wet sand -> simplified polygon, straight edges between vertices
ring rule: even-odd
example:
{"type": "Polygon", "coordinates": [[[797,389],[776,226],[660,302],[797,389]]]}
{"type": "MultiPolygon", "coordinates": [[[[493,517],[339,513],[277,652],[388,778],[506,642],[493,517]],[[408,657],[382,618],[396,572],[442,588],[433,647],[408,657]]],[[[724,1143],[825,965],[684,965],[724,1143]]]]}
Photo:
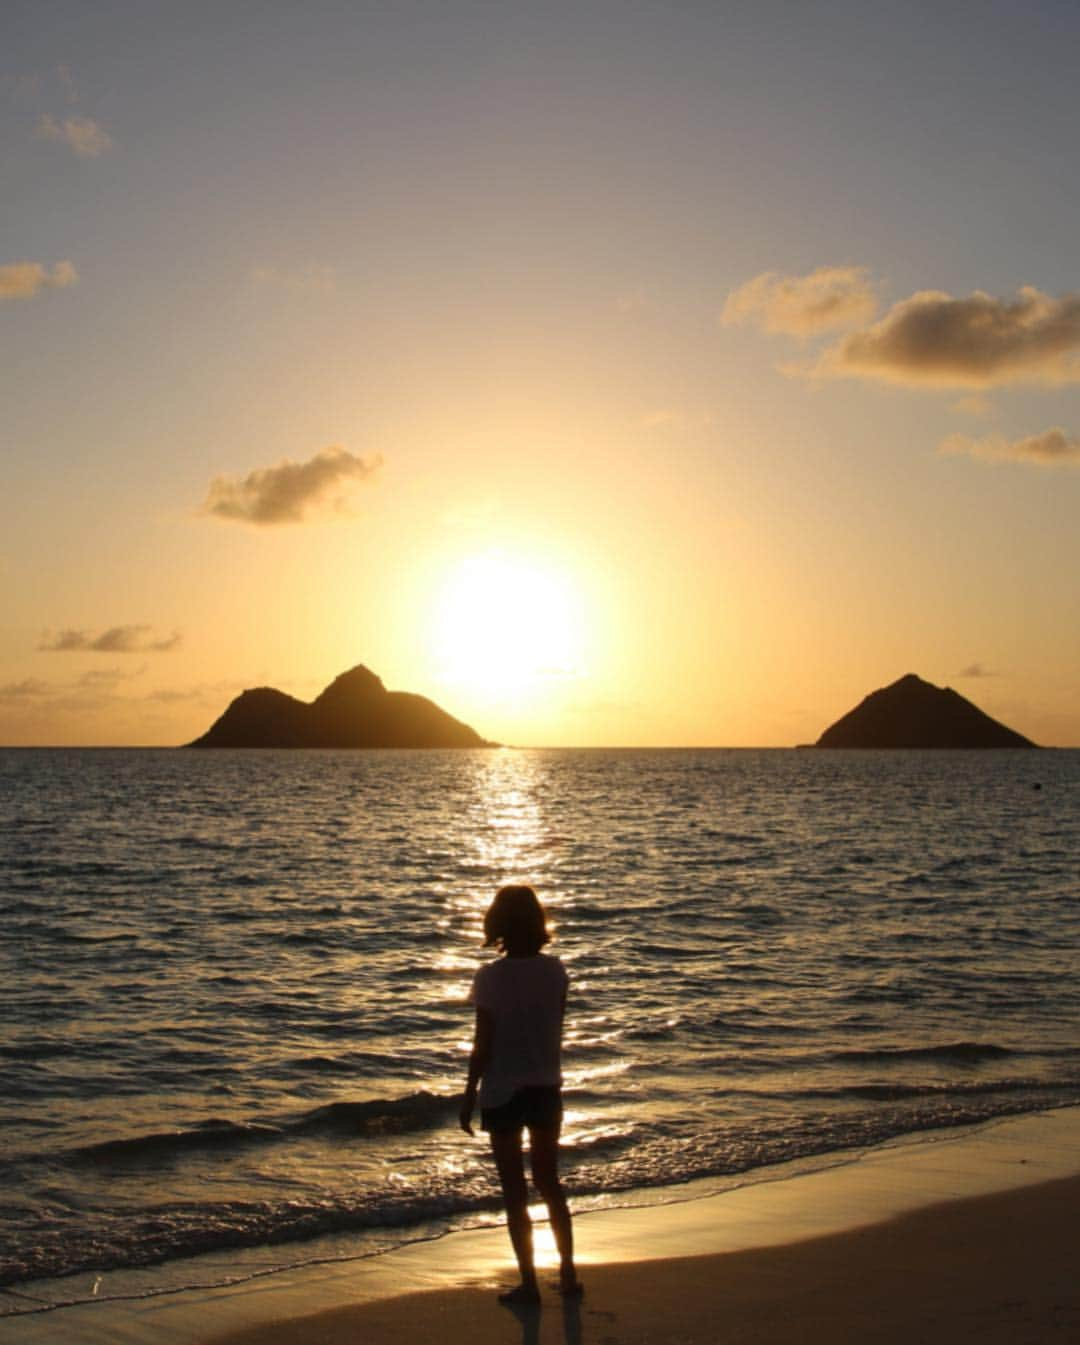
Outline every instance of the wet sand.
{"type": "Polygon", "coordinates": [[[587,1295],[582,1303],[564,1304],[553,1291],[547,1292],[539,1311],[513,1313],[497,1304],[489,1288],[440,1290],[380,1301],[232,1333],[214,1345],[380,1345],[410,1341],[468,1345],[586,1345],[693,1345],[725,1341],[747,1345],[835,1345],[839,1342],[888,1345],[930,1345],[974,1341],[989,1345],[1080,1340],[1080,1177],[931,1207],[862,1229],[783,1246],[700,1257],[594,1265],[586,1272],[587,1295]]]}

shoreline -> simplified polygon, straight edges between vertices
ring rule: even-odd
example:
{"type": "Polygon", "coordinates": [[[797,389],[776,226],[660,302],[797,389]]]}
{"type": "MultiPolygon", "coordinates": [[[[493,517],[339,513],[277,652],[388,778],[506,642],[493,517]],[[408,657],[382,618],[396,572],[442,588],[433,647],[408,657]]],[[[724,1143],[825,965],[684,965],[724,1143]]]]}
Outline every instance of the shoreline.
{"type": "MultiPolygon", "coordinates": [[[[695,1297],[682,1281],[727,1276],[736,1258],[751,1282],[758,1274],[753,1257],[784,1260],[792,1248],[810,1248],[839,1239],[880,1239],[906,1219],[928,1220],[928,1228],[957,1219],[978,1228],[963,1211],[975,1200],[998,1199],[996,1240],[1022,1214],[1038,1229],[1040,1219],[1064,1238],[1061,1221],[1080,1215],[1080,1106],[999,1119],[968,1130],[930,1132],[865,1151],[842,1152],[812,1171],[781,1169],[717,1193],[714,1181],[667,1189],[668,1202],[586,1211],[575,1219],[582,1278],[594,1287],[580,1313],[615,1311],[604,1300],[636,1295],[639,1323],[652,1321],[650,1306],[672,1294],[680,1305],[695,1297]],[[669,1286],[656,1299],[640,1287],[659,1277],[669,1286]],[[649,1261],[649,1275],[627,1275],[622,1266],[649,1261]],[[1066,1183],[1057,1196],[1047,1195],[1047,1183],[1066,1183]]],[[[504,1227],[457,1232],[362,1260],[339,1258],[211,1289],[194,1289],[142,1298],[109,1300],[0,1319],[0,1345],[43,1345],[62,1337],[68,1345],[198,1345],[241,1332],[235,1345],[282,1345],[305,1337],[287,1334],[321,1313],[318,1331],[362,1332],[392,1332],[418,1313],[476,1313],[482,1302],[494,1305],[480,1314],[505,1336],[510,1315],[494,1304],[493,1289],[511,1279],[511,1257],[504,1227]]],[[[538,1265],[551,1265],[553,1254],[547,1227],[537,1228],[538,1265]]],[[[754,1315],[754,1302],[747,1298],[743,1310],[754,1315]]],[[[805,1252],[811,1262],[824,1253],[805,1252]]]]}
{"type": "Polygon", "coordinates": [[[854,1230],[748,1251],[594,1266],[585,1300],[561,1303],[550,1293],[541,1308],[511,1313],[497,1305],[486,1287],[436,1290],[336,1309],[213,1336],[204,1345],[379,1345],[436,1338],[479,1345],[504,1345],[521,1337],[522,1345],[579,1345],[599,1337],[607,1345],[699,1345],[727,1338],[749,1345],[827,1345],[851,1341],[888,1345],[949,1345],[968,1338],[987,1345],[1076,1341],[1080,1323],[1080,1289],[1074,1264],[1080,1229],[1080,1175],[1006,1191],[940,1203],[854,1230]]]}

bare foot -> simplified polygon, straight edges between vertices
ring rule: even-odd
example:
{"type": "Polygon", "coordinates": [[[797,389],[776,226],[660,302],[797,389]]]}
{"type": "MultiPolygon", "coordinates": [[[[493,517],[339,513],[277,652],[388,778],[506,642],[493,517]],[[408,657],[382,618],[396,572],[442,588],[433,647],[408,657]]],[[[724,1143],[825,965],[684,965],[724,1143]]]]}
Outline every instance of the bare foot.
{"type": "Polygon", "coordinates": [[[498,1302],[510,1306],[537,1306],[540,1302],[540,1294],[537,1287],[520,1284],[514,1288],[498,1295],[498,1302]]]}

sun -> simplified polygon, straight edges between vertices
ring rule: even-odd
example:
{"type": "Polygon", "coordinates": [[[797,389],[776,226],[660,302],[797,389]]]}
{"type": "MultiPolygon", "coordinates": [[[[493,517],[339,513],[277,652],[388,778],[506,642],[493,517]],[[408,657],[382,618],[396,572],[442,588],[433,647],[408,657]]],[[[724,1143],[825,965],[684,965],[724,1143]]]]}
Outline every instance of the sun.
{"type": "Polygon", "coordinates": [[[581,672],[584,627],[580,594],[568,575],[554,565],[500,549],[492,549],[465,558],[449,573],[437,598],[434,635],[436,655],[444,678],[492,699],[519,699],[553,680],[576,676],[581,672]]]}

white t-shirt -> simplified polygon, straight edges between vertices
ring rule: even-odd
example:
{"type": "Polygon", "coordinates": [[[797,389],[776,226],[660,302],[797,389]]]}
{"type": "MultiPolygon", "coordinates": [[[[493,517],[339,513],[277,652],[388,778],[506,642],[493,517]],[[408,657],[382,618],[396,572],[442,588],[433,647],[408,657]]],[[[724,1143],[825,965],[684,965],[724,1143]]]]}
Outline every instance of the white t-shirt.
{"type": "Polygon", "coordinates": [[[569,978],[559,958],[538,953],[530,957],[503,956],[482,966],[475,975],[470,1000],[491,1015],[494,1030],[490,1058],[481,1080],[479,1099],[481,1109],[501,1106],[520,1088],[534,1086],[557,1086],[561,1084],[560,1052],[563,1008],[569,978]]]}

